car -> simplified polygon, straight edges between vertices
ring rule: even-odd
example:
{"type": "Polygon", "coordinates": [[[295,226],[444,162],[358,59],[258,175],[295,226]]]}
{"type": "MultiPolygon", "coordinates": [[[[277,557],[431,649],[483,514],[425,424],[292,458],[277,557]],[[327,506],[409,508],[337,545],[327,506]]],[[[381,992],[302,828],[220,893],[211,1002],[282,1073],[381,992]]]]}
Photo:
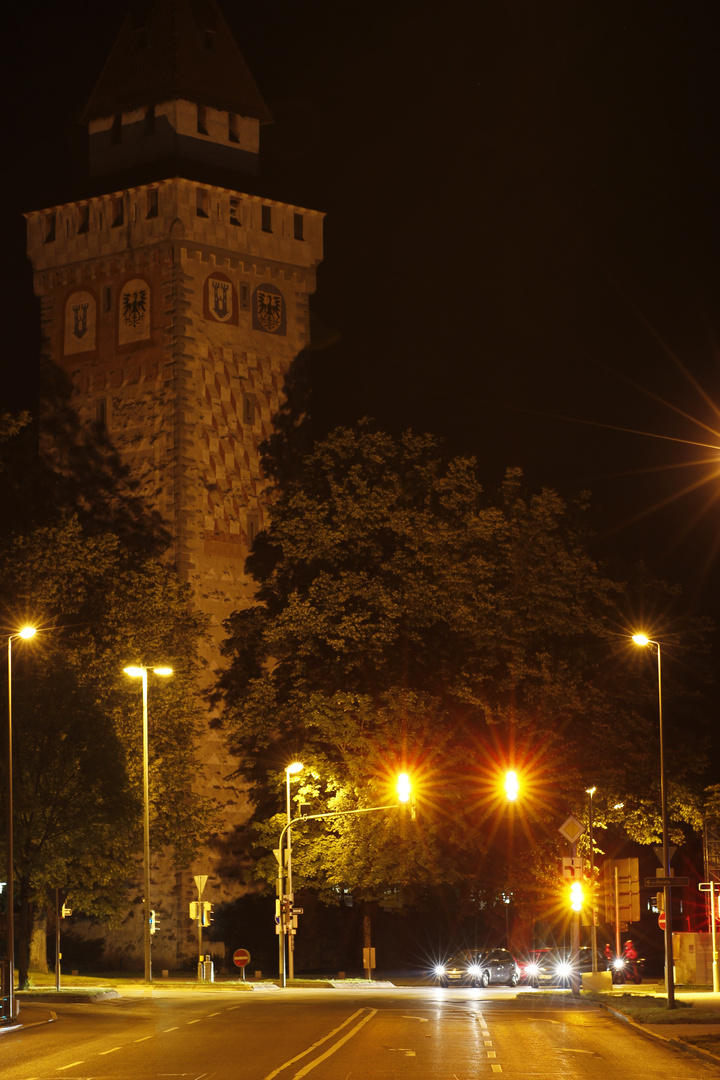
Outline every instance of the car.
{"type": "Polygon", "coordinates": [[[505,948],[498,949],[486,950],[478,954],[474,964],[474,974],[479,984],[484,987],[493,984],[504,984],[517,987],[521,977],[520,968],[512,954],[505,948]]]}
{"type": "Polygon", "coordinates": [[[435,979],[441,986],[458,985],[476,985],[476,975],[473,970],[474,954],[466,950],[459,950],[452,954],[446,961],[440,962],[434,968],[435,979]]]}
{"type": "MultiPolygon", "coordinates": [[[[530,952],[520,963],[520,969],[522,980],[535,986],[545,984],[569,987],[574,968],[571,951],[564,948],[553,949],[547,948],[530,952]]],[[[584,945],[579,951],[577,971],[581,974],[593,971],[592,949],[584,945]]],[[[596,957],[597,971],[601,972],[607,970],[607,959],[598,951],[596,957]]]]}

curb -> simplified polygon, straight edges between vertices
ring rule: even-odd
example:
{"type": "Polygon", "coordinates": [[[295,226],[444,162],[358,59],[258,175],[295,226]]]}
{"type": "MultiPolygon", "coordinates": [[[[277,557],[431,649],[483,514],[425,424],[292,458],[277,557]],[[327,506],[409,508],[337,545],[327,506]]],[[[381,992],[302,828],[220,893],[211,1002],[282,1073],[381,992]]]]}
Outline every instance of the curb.
{"type": "Polygon", "coordinates": [[[712,1064],[720,1064],[720,1056],[676,1038],[671,1038],[654,1031],[650,1028],[640,1024],[616,1009],[599,1001],[599,1007],[610,1013],[613,1017],[622,1021],[634,1029],[642,1036],[666,1043],[666,1044],[712,1064]]]}
{"type": "Polygon", "coordinates": [[[19,1022],[11,1024],[0,1024],[0,1035],[9,1032],[21,1030],[25,1030],[57,1021],[57,1014],[52,1010],[46,1010],[49,1014],[49,1018],[45,1020],[40,1020],[27,1023],[19,1022]]]}
{"type": "Polygon", "coordinates": [[[113,999],[120,999],[121,995],[117,990],[110,988],[106,989],[102,988],[92,992],[54,991],[50,990],[46,992],[22,991],[16,992],[15,996],[19,1002],[25,1002],[28,1006],[36,1003],[43,1004],[63,1002],[64,1003],[93,1003],[113,999]]]}

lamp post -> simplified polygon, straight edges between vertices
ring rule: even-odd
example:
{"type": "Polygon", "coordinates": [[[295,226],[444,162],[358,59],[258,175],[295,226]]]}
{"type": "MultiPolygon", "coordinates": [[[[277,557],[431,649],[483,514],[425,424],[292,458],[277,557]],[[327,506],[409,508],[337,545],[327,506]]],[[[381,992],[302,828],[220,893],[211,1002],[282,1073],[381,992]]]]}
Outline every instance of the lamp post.
{"type": "Polygon", "coordinates": [[[288,820],[281,832],[276,852],[279,864],[278,878],[279,912],[279,923],[278,930],[280,943],[279,952],[279,975],[282,988],[286,987],[284,936],[287,914],[284,903],[284,884],[283,845],[293,826],[303,822],[351,816],[395,809],[406,804],[410,805],[411,820],[415,821],[415,802],[410,780],[406,773],[401,773],[397,779],[398,802],[394,804],[362,808],[345,811],[335,811],[311,815],[302,815],[297,818],[288,820]]]}
{"type": "Polygon", "coordinates": [[[593,825],[593,796],[596,790],[594,786],[585,790],[588,795],[588,822],[590,857],[591,918],[591,935],[592,969],[593,974],[597,974],[597,935],[596,918],[594,852],[593,825]]]}
{"type": "Polygon", "coordinates": [[[8,715],[6,757],[6,845],[7,849],[6,890],[6,962],[8,969],[7,1019],[13,1019],[15,1014],[14,1007],[14,863],[13,840],[13,786],[12,763],[12,642],[16,639],[30,639],[36,634],[36,627],[26,626],[16,633],[8,636],[8,715]]]}
{"type": "MultiPolygon", "coordinates": [[[[143,822],[144,908],[144,977],[146,982],[152,982],[151,949],[150,863],[149,816],[149,773],[147,683],[148,667],[139,665],[123,668],[124,673],[134,678],[142,678],[143,712],[143,805],[144,809],[143,822]]],[[[153,667],[154,674],[166,677],[172,675],[172,669],[168,667],[153,667]]]]}
{"type": "MultiPolygon", "coordinates": [[[[291,820],[290,776],[299,773],[303,768],[303,763],[296,761],[285,768],[286,779],[286,823],[289,824],[291,820]]],[[[287,895],[293,900],[292,867],[292,848],[291,833],[289,829],[286,836],[287,854],[287,895]]],[[[294,980],[294,936],[292,932],[292,926],[288,926],[288,977],[294,980]]],[[[281,933],[281,942],[283,936],[281,933]]]]}
{"type": "MultiPolygon", "coordinates": [[[[665,774],[662,702],[661,649],[659,642],[649,639],[645,634],[636,634],[631,638],[635,644],[642,647],[649,647],[657,653],[658,704],[659,722],[661,801],[663,874],[666,879],[670,877],[670,863],[668,833],[667,796],[665,774]]],[[[670,885],[663,886],[665,913],[665,948],[666,988],[669,1008],[675,1008],[672,936],[672,895],[670,885]]]]}

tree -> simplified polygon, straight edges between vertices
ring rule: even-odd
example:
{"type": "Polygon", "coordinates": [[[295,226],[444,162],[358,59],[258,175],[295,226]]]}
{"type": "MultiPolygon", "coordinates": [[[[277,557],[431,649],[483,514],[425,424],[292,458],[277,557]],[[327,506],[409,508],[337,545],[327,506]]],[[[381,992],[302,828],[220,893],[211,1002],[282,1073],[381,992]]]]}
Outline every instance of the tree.
{"type": "Polygon", "coordinates": [[[6,634],[29,622],[39,628],[38,636],[14,651],[13,681],[15,873],[20,901],[18,961],[21,981],[26,980],[28,943],[35,906],[52,886],[66,887],[73,906],[86,914],[119,921],[128,909],[125,885],[142,845],[142,741],[141,702],[137,684],[122,673],[127,664],[172,665],[174,678],[153,683],[150,737],[150,782],[153,843],[172,848],[179,865],[185,866],[211,822],[210,807],[192,791],[195,743],[199,728],[197,645],[204,632],[205,618],[191,607],[189,589],[179,581],[171,568],[127,550],[112,533],[87,538],[75,517],[16,537],[0,555],[0,590],[6,634]]]}
{"type": "MultiPolygon", "coordinates": [[[[257,541],[247,564],[257,583],[257,606],[235,613],[227,623],[227,669],[220,681],[228,735],[253,785],[260,846],[275,847],[280,821],[271,817],[286,762],[301,755],[308,778],[299,791],[324,811],[371,805],[400,766],[415,774],[418,809],[417,822],[375,814],[296,829],[296,877],[331,899],[347,887],[370,901],[400,889],[409,900],[436,884],[452,882],[478,903],[503,880],[532,893],[532,876],[546,876],[548,852],[558,852],[557,826],[570,809],[583,806],[587,784],[596,783],[615,803],[635,797],[634,834],[650,837],[659,826],[651,752],[657,729],[652,682],[642,677],[622,607],[629,603],[626,585],[607,574],[590,553],[587,497],[567,502],[551,489],[528,493],[518,470],[509,470],[496,493],[483,490],[472,458],[446,458],[434,437],[408,434],[396,440],[364,423],[356,429],[339,429],[309,452],[292,472],[284,469],[269,528],[257,541]],[[521,766],[527,788],[510,859],[500,780],[511,762],[521,766]]],[[[685,753],[678,762],[678,806],[693,821],[693,772],[703,764],[685,753]]],[[[257,871],[270,875],[270,864],[262,862],[257,871]]]]}

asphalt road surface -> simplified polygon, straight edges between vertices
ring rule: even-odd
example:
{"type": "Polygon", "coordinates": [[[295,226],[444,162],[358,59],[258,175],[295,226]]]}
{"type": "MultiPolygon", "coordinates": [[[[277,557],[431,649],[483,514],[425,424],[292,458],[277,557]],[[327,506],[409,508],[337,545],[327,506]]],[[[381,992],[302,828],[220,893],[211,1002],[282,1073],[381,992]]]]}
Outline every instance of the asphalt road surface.
{"type": "MultiPolygon", "coordinates": [[[[57,1005],[57,1021],[0,1035],[0,1075],[6,1080],[276,1080],[469,1080],[487,1080],[497,1075],[518,1080],[698,1080],[720,1076],[720,1069],[641,1035],[594,1006],[507,991],[434,988],[241,992],[224,990],[184,991],[164,987],[140,996],[98,1004],[57,1005]]],[[[23,1006],[24,1022],[43,1019],[43,1007],[23,1006]]]]}

